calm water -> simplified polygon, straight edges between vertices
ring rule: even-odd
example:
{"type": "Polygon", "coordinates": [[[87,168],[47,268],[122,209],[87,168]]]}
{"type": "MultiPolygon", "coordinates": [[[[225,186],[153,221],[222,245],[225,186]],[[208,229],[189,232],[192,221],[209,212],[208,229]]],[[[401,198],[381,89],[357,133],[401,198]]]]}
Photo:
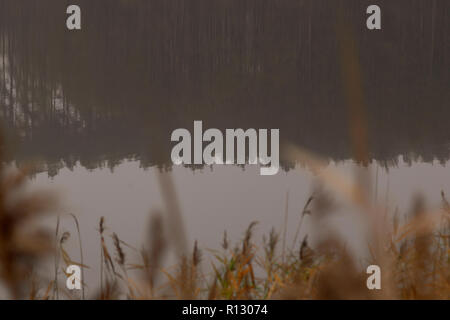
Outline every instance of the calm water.
{"type": "MultiPolygon", "coordinates": [[[[131,244],[139,247],[146,234],[150,210],[165,209],[157,176],[161,173],[173,179],[189,244],[197,238],[202,248],[219,248],[223,231],[227,230],[230,238],[239,240],[250,221],[259,220],[257,237],[273,228],[283,230],[287,200],[289,246],[301,211],[315,184],[314,174],[300,163],[283,159],[283,171],[272,177],[261,177],[256,167],[170,168],[170,133],[177,128],[192,128],[193,120],[202,120],[205,127],[226,128],[279,128],[281,143],[289,142],[318,154],[329,162],[328,168],[352,175],[355,162],[369,164],[374,192],[373,198],[392,209],[408,210],[412,194],[421,191],[432,205],[439,205],[440,190],[450,192],[450,129],[450,45],[450,1],[378,1],[383,8],[383,31],[371,32],[365,28],[365,11],[370,1],[179,0],[121,1],[71,1],[82,7],[82,31],[68,32],[65,28],[65,6],[60,0],[12,1],[0,0],[0,114],[7,139],[8,161],[18,164],[33,162],[37,169],[31,180],[32,187],[47,187],[60,193],[64,203],[64,212],[76,214],[80,221],[88,264],[94,266],[87,274],[94,282],[99,249],[96,228],[100,216],[105,216],[109,229],[131,244]]],[[[347,207],[328,226],[318,225],[313,229],[328,233],[335,229],[351,237],[358,237],[365,231],[345,221],[359,221],[347,207]]],[[[302,234],[312,230],[313,221],[306,220],[302,234]]],[[[64,221],[64,228],[74,231],[69,221],[64,221]]]]}

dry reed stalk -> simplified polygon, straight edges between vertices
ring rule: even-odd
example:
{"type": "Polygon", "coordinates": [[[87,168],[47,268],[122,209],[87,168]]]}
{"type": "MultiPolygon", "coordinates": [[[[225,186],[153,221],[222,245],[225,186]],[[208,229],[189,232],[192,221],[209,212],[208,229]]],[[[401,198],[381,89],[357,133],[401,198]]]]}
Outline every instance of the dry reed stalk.
{"type": "MultiPolygon", "coordinates": [[[[81,273],[81,278],[84,279],[84,267],[85,269],[84,262],[83,252],[82,241],[80,232],[80,228],[78,220],[75,215],[71,213],[70,215],[73,219],[75,223],[77,231],[79,246],[80,253],[81,273]]],[[[82,298],[84,301],[85,297],[85,287],[83,284],[82,289],[82,298]]]]}
{"type": "MultiPolygon", "coordinates": [[[[0,170],[0,278],[5,283],[11,297],[18,299],[27,296],[25,292],[28,282],[28,277],[34,266],[38,265],[42,260],[46,256],[51,253],[52,245],[51,236],[42,228],[35,224],[36,219],[55,210],[57,206],[57,200],[51,195],[44,192],[35,192],[31,194],[25,194],[24,189],[26,182],[26,172],[22,171],[16,172],[9,172],[3,164],[0,170]]],[[[3,159],[3,146],[2,139],[0,136],[0,163],[3,159]]]]}

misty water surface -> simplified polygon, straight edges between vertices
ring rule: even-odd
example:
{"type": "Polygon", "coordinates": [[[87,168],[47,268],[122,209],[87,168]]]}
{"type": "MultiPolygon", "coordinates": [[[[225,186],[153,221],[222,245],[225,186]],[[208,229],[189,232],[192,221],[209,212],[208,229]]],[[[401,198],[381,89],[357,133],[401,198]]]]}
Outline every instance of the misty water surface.
{"type": "MultiPolygon", "coordinates": [[[[8,162],[20,165],[32,162],[36,169],[31,178],[33,187],[48,187],[60,193],[66,213],[74,213],[80,220],[87,264],[94,266],[87,276],[94,281],[99,249],[96,227],[101,216],[105,216],[108,229],[137,247],[145,237],[150,211],[164,207],[155,173],[171,174],[176,188],[189,245],[197,238],[202,248],[218,248],[224,229],[237,241],[251,221],[259,221],[257,237],[274,227],[282,232],[288,196],[288,240],[292,239],[299,215],[315,184],[314,174],[300,163],[284,159],[282,172],[272,177],[261,177],[256,167],[172,168],[170,134],[176,128],[192,128],[193,120],[202,120],[205,127],[226,128],[279,128],[281,143],[290,143],[315,153],[328,161],[331,168],[352,174],[352,166],[369,164],[374,192],[373,198],[391,209],[408,210],[412,194],[423,192],[431,204],[439,205],[440,190],[449,192],[450,118],[450,1],[378,1],[383,9],[383,30],[372,33],[365,28],[365,11],[370,1],[179,0],[123,1],[71,1],[82,8],[82,31],[70,32],[65,28],[65,4],[60,1],[0,1],[0,114],[7,144],[8,162]],[[355,148],[355,122],[364,133],[365,158],[358,157],[355,148]],[[359,78],[355,87],[348,86],[347,71],[354,68],[359,78]],[[354,108],[353,94],[360,95],[354,108]]],[[[347,224],[338,215],[333,225],[351,237],[365,232],[347,224]]],[[[301,234],[311,231],[311,221],[307,220],[301,234]]],[[[74,230],[67,220],[63,228],[74,230]]],[[[315,229],[328,230],[327,225],[315,229]]]]}

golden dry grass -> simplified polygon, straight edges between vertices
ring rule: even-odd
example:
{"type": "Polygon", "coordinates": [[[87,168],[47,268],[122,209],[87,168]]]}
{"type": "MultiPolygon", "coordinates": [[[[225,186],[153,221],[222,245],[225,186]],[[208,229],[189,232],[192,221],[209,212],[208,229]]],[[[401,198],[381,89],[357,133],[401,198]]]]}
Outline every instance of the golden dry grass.
{"type": "MultiPolygon", "coordinates": [[[[161,231],[163,226],[163,212],[152,212],[149,229],[149,239],[142,249],[136,249],[121,240],[117,233],[108,233],[104,217],[99,222],[100,287],[95,295],[86,298],[103,299],[450,299],[450,204],[442,191],[442,209],[433,211],[427,210],[421,197],[412,197],[412,210],[405,224],[399,226],[398,213],[388,220],[384,211],[366,201],[362,194],[364,189],[359,180],[353,181],[338,172],[328,172],[324,175],[318,174],[319,178],[350,203],[360,208],[362,213],[370,217],[373,226],[367,248],[370,252],[370,259],[365,265],[376,264],[382,268],[382,290],[368,290],[366,286],[367,275],[364,268],[358,267],[358,258],[346,248],[342,240],[331,236],[311,248],[307,236],[299,238],[299,230],[305,217],[325,217],[333,214],[333,195],[318,189],[308,200],[298,218],[298,224],[293,243],[287,248],[279,243],[281,236],[273,229],[261,242],[254,240],[255,221],[245,230],[243,240],[233,244],[224,232],[221,249],[204,254],[195,241],[191,254],[179,251],[180,245],[172,242],[182,239],[166,239],[161,231]],[[162,267],[162,258],[172,247],[178,255],[180,264],[168,269],[162,267]],[[139,255],[139,261],[128,261],[128,253],[133,251],[139,255]],[[107,245],[106,237],[113,239],[113,248],[107,245]],[[213,270],[204,274],[203,269],[213,270]]],[[[13,299],[49,299],[84,298],[84,295],[74,295],[58,285],[59,278],[66,279],[67,275],[59,276],[57,270],[72,263],[87,268],[82,262],[72,261],[63,244],[71,237],[67,232],[59,233],[58,226],[55,239],[41,230],[35,228],[32,218],[50,210],[53,200],[46,194],[16,197],[16,189],[25,182],[25,175],[16,173],[8,174],[3,170],[1,178],[0,201],[0,278],[13,299]],[[33,276],[33,267],[39,264],[43,257],[55,256],[55,278],[46,282],[33,276]]],[[[309,162],[317,172],[321,172],[320,159],[293,147],[291,155],[309,162]]]]}
{"type": "MultiPolygon", "coordinates": [[[[315,172],[319,182],[331,191],[326,192],[320,189],[308,199],[298,217],[298,225],[291,246],[287,245],[286,229],[279,235],[274,229],[260,242],[254,241],[254,229],[258,223],[252,222],[245,231],[243,239],[233,244],[225,232],[222,241],[222,249],[211,251],[204,263],[213,272],[205,274],[202,270],[202,252],[195,241],[191,254],[188,252],[182,212],[170,173],[157,173],[165,207],[164,212],[152,212],[147,241],[141,249],[136,249],[121,240],[117,233],[107,233],[104,217],[98,224],[100,271],[98,292],[89,298],[102,299],[364,299],[450,299],[450,204],[442,191],[442,209],[429,211],[420,197],[411,197],[412,213],[401,213],[409,219],[403,225],[399,225],[397,212],[393,215],[380,205],[373,203],[371,196],[371,181],[366,165],[370,162],[364,92],[358,57],[358,48],[341,7],[338,16],[336,30],[342,74],[343,92],[348,105],[349,133],[352,142],[354,159],[361,165],[355,168],[355,179],[333,170],[324,170],[327,164],[323,159],[295,146],[285,148],[285,159],[303,164],[315,172]],[[336,198],[356,209],[366,220],[370,227],[367,233],[367,249],[371,257],[364,263],[380,265],[382,272],[382,290],[367,290],[365,268],[361,268],[359,258],[337,237],[330,235],[311,248],[307,235],[299,239],[300,231],[305,217],[323,218],[334,215],[336,198]],[[178,258],[178,265],[165,270],[162,263],[163,255],[172,249],[178,258]],[[127,261],[127,250],[139,255],[139,261],[127,261]],[[165,223],[172,232],[169,238],[161,232],[165,223]],[[105,237],[112,237],[114,247],[109,249],[105,237]]],[[[32,218],[49,211],[52,202],[46,194],[16,198],[16,191],[25,181],[25,174],[7,174],[3,169],[0,176],[0,278],[12,298],[75,298],[70,293],[58,286],[61,260],[67,265],[76,264],[85,269],[78,219],[73,216],[77,227],[81,262],[73,261],[63,246],[71,234],[60,233],[58,221],[54,240],[42,230],[31,234],[32,218]],[[44,256],[53,254],[55,261],[54,278],[40,291],[31,267],[39,264],[44,256]]],[[[84,288],[80,298],[85,298],[84,288]]]]}

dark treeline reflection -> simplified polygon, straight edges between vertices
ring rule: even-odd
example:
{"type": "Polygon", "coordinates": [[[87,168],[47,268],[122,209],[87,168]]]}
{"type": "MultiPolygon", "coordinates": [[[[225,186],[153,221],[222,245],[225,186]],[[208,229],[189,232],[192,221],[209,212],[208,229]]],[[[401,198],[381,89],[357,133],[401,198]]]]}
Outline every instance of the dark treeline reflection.
{"type": "Polygon", "coordinates": [[[138,158],[144,166],[170,164],[170,134],[176,127],[192,128],[193,120],[203,120],[205,127],[230,128],[280,128],[280,138],[337,160],[352,158],[348,110],[344,91],[337,21],[345,21],[351,31],[344,37],[351,37],[357,46],[366,113],[370,158],[390,164],[403,154],[410,162],[420,156],[424,160],[438,159],[443,162],[449,158],[450,76],[450,0],[418,0],[376,1],[382,8],[382,31],[366,30],[366,8],[373,1],[353,0],[148,0],[69,1],[82,7],[82,31],[68,31],[65,26],[67,1],[52,0],[0,0],[0,96],[1,116],[10,138],[13,158],[20,162],[34,158],[42,158],[53,175],[62,165],[72,167],[77,161],[89,168],[105,165],[113,166],[126,158],[138,158]]]}

